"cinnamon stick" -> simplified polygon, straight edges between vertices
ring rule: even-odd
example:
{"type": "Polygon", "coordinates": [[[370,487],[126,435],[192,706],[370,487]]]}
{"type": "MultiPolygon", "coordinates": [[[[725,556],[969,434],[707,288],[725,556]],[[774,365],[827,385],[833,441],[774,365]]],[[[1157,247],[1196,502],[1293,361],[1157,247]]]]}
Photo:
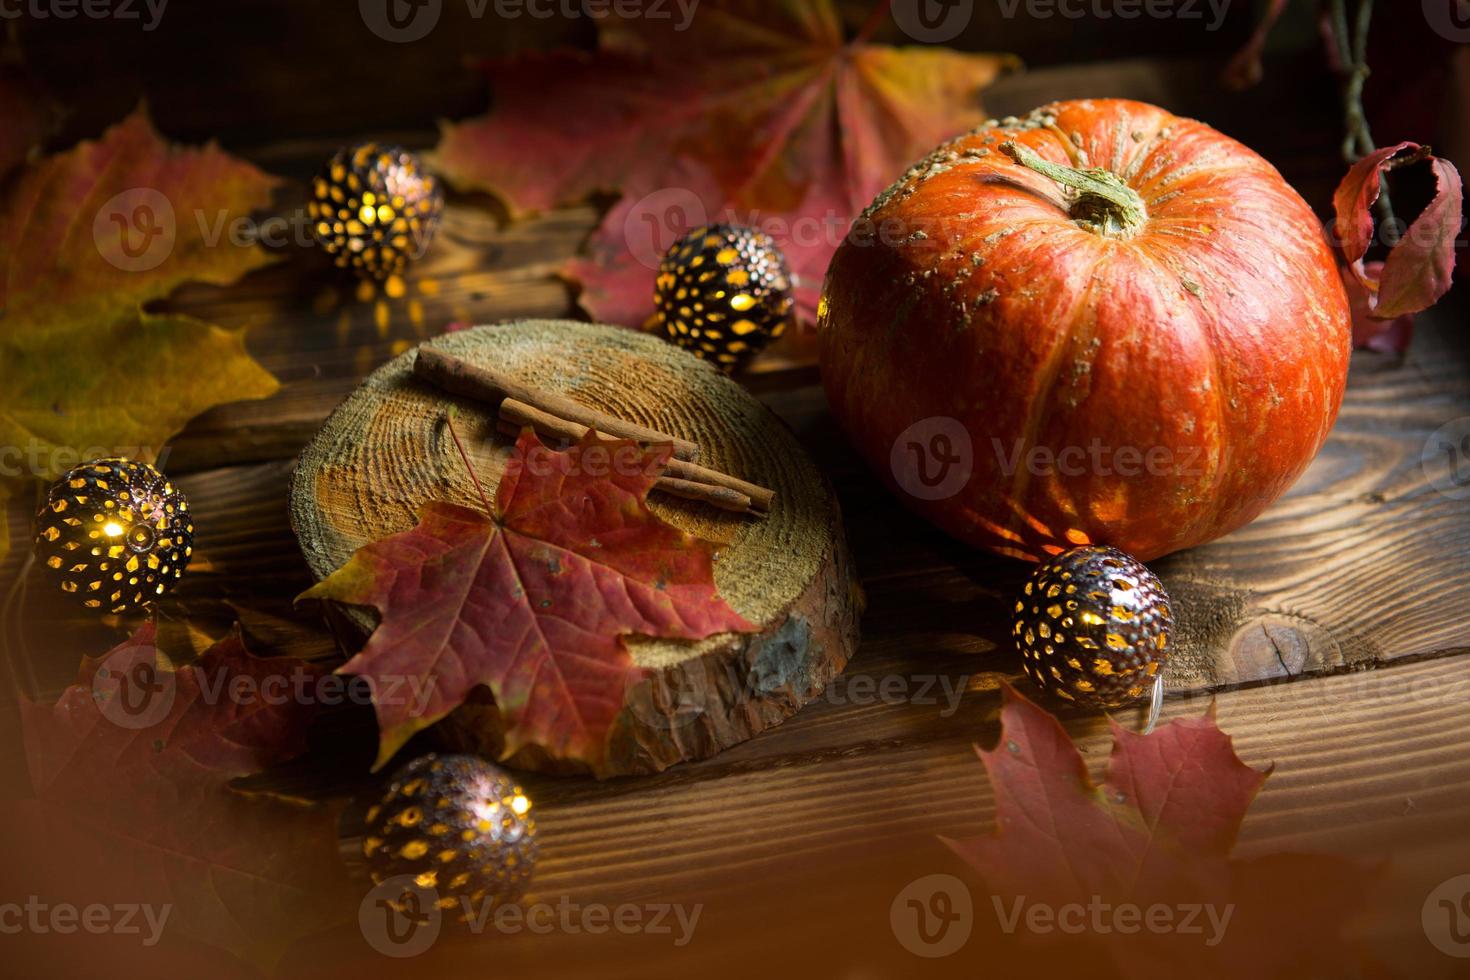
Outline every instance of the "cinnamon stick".
{"type": "MultiPolygon", "coordinates": [[[[655,489],[686,499],[704,502],[721,509],[739,513],[753,513],[751,498],[727,487],[695,482],[668,476],[659,476],[654,485],[655,489]]],[[[497,422],[497,429],[503,434],[513,438],[519,436],[522,426],[503,418],[497,422]]]]}
{"type": "MultiPolygon", "coordinates": [[[[707,467],[671,457],[667,462],[665,471],[668,476],[687,481],[731,489],[749,498],[753,509],[763,513],[769,511],[775,499],[774,491],[707,467]]],[[[501,403],[500,417],[518,425],[529,425],[540,434],[573,442],[580,441],[590,427],[579,422],[558,417],[537,407],[513,398],[507,398],[501,403]]]]}
{"type": "Polygon", "coordinates": [[[431,347],[419,347],[413,367],[416,376],[449,393],[494,403],[510,399],[532,406],[559,418],[575,422],[613,436],[648,443],[672,443],[674,456],[680,460],[693,460],[699,456],[699,445],[647,427],[616,418],[555,393],[533,388],[492,368],[476,365],[431,347]]]}

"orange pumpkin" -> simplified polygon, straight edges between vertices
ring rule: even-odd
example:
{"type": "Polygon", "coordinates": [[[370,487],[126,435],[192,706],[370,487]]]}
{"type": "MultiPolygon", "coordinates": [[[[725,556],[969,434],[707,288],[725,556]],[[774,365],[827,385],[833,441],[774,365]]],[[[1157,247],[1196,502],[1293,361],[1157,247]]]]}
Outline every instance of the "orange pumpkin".
{"type": "Polygon", "coordinates": [[[1048,105],[1022,120],[1008,119],[944,144],[878,197],[853,228],[831,263],[818,314],[822,375],[830,406],[859,450],[907,504],[959,539],[1032,561],[1084,542],[1113,545],[1143,560],[1211,540],[1252,520],[1294,482],[1322,446],[1342,401],[1350,350],[1349,306],[1321,227],[1309,207],[1262,157],[1204,124],[1131,100],[1084,100],[1048,105]]]}

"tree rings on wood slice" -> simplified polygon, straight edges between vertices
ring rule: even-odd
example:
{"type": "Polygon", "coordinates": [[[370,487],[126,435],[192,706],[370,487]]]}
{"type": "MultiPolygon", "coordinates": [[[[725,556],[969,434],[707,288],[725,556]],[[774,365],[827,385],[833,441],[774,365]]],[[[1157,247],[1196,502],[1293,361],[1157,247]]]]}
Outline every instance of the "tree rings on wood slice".
{"type": "MultiPolygon", "coordinates": [[[[787,427],[748,392],[693,355],[650,335],[621,328],[568,321],[528,320],[446,334],[429,345],[614,415],[700,444],[701,463],[776,491],[771,513],[751,517],[653,491],[648,503],[663,520],[718,545],[715,582],[727,602],[760,630],[750,634],[722,634],[695,642],[630,636],[626,644],[645,677],[630,688],[613,732],[606,775],[657,771],[680,761],[705,758],[779,723],[818,694],[845,665],[856,644],[862,603],[832,490],[787,427]]],[[[379,368],[338,407],[300,457],[291,492],[291,521],[313,576],[323,579],[370,541],[413,527],[419,506],[433,499],[480,507],[479,497],[444,425],[448,406],[457,404],[456,428],[488,493],[493,494],[511,452],[512,440],[497,431],[494,407],[445,395],[412,377],[413,351],[379,368]]],[[[483,688],[437,726],[450,746],[498,758],[503,744],[501,720],[488,689],[483,688]]],[[[361,644],[376,623],[374,609],[331,607],[329,616],[348,644],[361,644]]],[[[512,766],[574,772],[576,767],[529,748],[508,759],[512,766]]]]}

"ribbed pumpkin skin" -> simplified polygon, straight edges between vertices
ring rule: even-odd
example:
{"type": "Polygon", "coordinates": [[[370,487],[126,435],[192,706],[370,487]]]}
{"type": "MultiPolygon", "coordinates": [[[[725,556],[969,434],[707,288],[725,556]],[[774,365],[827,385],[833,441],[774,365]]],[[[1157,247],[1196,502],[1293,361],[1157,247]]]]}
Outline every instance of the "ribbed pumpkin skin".
{"type": "Polygon", "coordinates": [[[1136,101],[1088,100],[1052,104],[1012,126],[984,128],[942,146],[877,199],[833,258],[822,298],[819,327],[823,381],[832,410],[869,463],[910,507],[961,540],[1032,561],[1083,542],[1110,544],[1144,560],[1214,539],[1252,520],[1293,483],[1320,449],[1337,414],[1346,381],[1351,335],[1347,300],[1318,219],[1271,165],[1249,149],[1203,124],[1136,101]],[[1130,238],[1111,237],[1077,225],[1066,211],[1072,194],[999,151],[1010,138],[1054,164],[1073,166],[1057,129],[1079,141],[1090,163],[1123,177],[1147,205],[1148,221],[1130,238]],[[913,424],[936,416],[957,419],[970,435],[974,471],[958,494],[921,501],[899,488],[890,459],[897,438],[913,424]],[[1030,454],[1036,447],[1068,453],[1066,471],[1030,454]]]}

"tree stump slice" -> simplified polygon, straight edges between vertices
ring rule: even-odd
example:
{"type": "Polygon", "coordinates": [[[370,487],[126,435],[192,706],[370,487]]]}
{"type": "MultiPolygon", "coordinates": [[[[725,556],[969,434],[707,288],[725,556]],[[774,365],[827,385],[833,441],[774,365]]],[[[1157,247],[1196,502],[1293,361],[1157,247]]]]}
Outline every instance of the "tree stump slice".
{"type": "MultiPolygon", "coordinates": [[[[631,636],[625,642],[644,679],[630,686],[612,736],[605,776],[657,771],[681,761],[705,758],[784,720],[813,698],[844,668],[857,642],[862,601],[832,489],[783,423],[743,388],[691,354],[652,336],[621,328],[570,321],[526,320],[456,332],[430,341],[429,345],[617,416],[700,443],[703,463],[775,490],[772,512],[755,518],[652,491],[648,502],[659,518],[718,545],[714,581],[729,604],[760,630],[749,634],[722,634],[694,642],[631,636]]],[[[456,426],[487,493],[494,494],[513,442],[497,432],[493,406],[445,395],[412,377],[413,351],[379,368],[337,408],[300,456],[291,489],[291,522],[313,576],[320,580],[345,563],[360,546],[415,525],[419,507],[432,499],[483,506],[445,425],[448,406],[457,404],[456,426]]],[[[488,689],[480,686],[468,701],[438,724],[438,732],[451,747],[499,758],[503,745],[501,719],[488,689]]],[[[375,609],[329,604],[328,616],[346,646],[361,645],[377,623],[375,609]]],[[[586,772],[586,767],[531,747],[506,760],[513,766],[557,772],[586,772]]]]}

